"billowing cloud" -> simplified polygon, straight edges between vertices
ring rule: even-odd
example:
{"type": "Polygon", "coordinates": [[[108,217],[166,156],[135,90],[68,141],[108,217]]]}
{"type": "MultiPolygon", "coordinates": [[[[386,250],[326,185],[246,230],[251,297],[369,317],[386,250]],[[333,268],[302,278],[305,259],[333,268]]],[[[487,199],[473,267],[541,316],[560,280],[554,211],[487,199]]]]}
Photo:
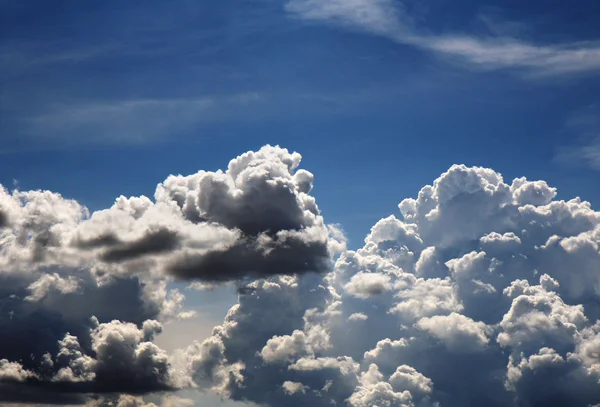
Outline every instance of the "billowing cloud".
{"type": "MultiPolygon", "coordinates": [[[[195,317],[193,311],[183,309],[184,296],[180,291],[168,289],[167,282],[175,280],[195,281],[194,289],[235,280],[241,286],[257,278],[330,271],[332,264],[332,253],[344,248],[343,234],[333,226],[326,225],[312,196],[313,175],[299,167],[301,156],[278,147],[266,146],[256,152],[248,152],[231,161],[226,171],[201,172],[188,176],[170,176],[157,186],[154,200],[146,197],[117,198],[110,208],[92,213],[75,201],[49,191],[10,191],[0,186],[0,401],[40,401],[62,403],[84,401],[87,394],[120,393],[141,394],[187,387],[192,381],[186,369],[178,369],[177,355],[169,355],[152,342],[163,329],[163,323],[175,318],[183,319],[195,317]]],[[[235,370],[217,359],[223,345],[216,341],[198,348],[198,352],[215,358],[215,365],[189,357],[185,362],[214,379],[229,379],[235,370]]],[[[134,396],[118,400],[119,405],[147,405],[134,396]]]]}
{"type": "Polygon", "coordinates": [[[506,406],[564,405],[587,407],[600,402],[600,372],[598,319],[600,214],[580,199],[556,200],[557,191],[545,182],[518,178],[508,184],[500,174],[490,169],[455,165],[419,192],[417,197],[405,199],[399,205],[402,217],[391,216],[381,220],[372,228],[360,250],[343,252],[329,274],[271,278],[255,281],[230,310],[223,324],[215,329],[212,337],[187,349],[187,358],[196,361],[187,367],[194,387],[210,388],[236,400],[246,400],[270,406],[340,405],[361,406],[456,406],[473,405],[506,406]]]}
{"type": "Polygon", "coordinates": [[[211,282],[236,280],[246,277],[261,277],[276,274],[291,274],[309,271],[327,271],[330,262],[329,241],[329,229],[324,223],[314,199],[309,193],[312,187],[313,175],[304,170],[296,170],[302,156],[276,147],[267,146],[256,152],[249,152],[231,161],[227,171],[208,172],[202,171],[190,176],[171,176],[157,187],[154,202],[147,198],[119,198],[111,209],[94,213],[88,221],[82,223],[73,231],[72,242],[77,248],[91,250],[106,267],[127,272],[144,266],[180,279],[195,279],[211,282]]]}
{"type": "Polygon", "coordinates": [[[394,406],[421,407],[570,405],[585,407],[600,403],[600,306],[600,213],[578,198],[556,201],[557,191],[545,182],[518,178],[510,183],[492,169],[456,165],[399,205],[400,216],[389,216],[374,224],[359,250],[342,250],[330,269],[332,254],[344,247],[340,231],[325,224],[310,193],[312,175],[297,168],[301,157],[278,148],[268,147],[233,159],[227,171],[170,177],[157,188],[156,198],[119,198],[112,208],[89,215],[81,205],[48,192],[2,191],[0,211],[3,215],[0,299],[0,394],[3,401],[84,402],[87,393],[110,399],[112,393],[122,393],[112,404],[147,406],[142,394],[183,388],[217,392],[223,397],[267,406],[346,405],[357,407],[394,406]],[[204,289],[229,280],[239,285],[238,301],[210,337],[168,354],[152,342],[168,325],[168,319],[186,315],[181,292],[167,290],[168,279],[195,280],[192,288],[204,289]]]}

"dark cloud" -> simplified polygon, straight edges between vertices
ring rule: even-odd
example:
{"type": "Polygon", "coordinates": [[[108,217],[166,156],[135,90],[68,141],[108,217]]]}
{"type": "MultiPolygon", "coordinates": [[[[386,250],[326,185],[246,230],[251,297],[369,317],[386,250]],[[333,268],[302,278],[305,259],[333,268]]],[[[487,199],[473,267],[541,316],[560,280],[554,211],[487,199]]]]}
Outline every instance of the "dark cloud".
{"type": "Polygon", "coordinates": [[[157,230],[149,233],[137,241],[125,243],[116,241],[112,246],[114,247],[107,250],[101,256],[102,261],[110,262],[117,262],[132,259],[146,255],[163,253],[172,251],[179,247],[180,243],[177,232],[166,230],[157,230]]]}
{"type": "Polygon", "coordinates": [[[93,284],[92,280],[82,281],[78,291],[68,292],[56,292],[56,287],[44,287],[47,292],[32,299],[31,294],[32,288],[15,286],[15,281],[5,280],[1,291],[0,320],[0,359],[18,363],[18,368],[28,373],[23,380],[15,380],[15,375],[0,375],[3,390],[0,394],[0,401],[45,402],[59,404],[77,403],[85,399],[84,394],[114,392],[143,393],[171,389],[167,357],[149,341],[153,335],[148,321],[159,317],[165,305],[160,298],[149,298],[144,287],[136,277],[111,281],[99,286],[93,284]],[[118,320],[132,321],[126,328],[107,330],[115,325],[119,328],[118,320]],[[70,338],[76,344],[69,349],[65,338],[70,338]],[[134,358],[132,352],[138,352],[134,358]]]}
{"type": "Polygon", "coordinates": [[[68,393],[57,393],[53,391],[47,391],[37,382],[29,382],[25,383],[0,383],[0,402],[7,403],[14,403],[18,404],[23,403],[61,405],[59,406],[70,405],[83,405],[88,399],[85,395],[68,393]]]}
{"type": "MultiPolygon", "coordinates": [[[[330,246],[335,242],[323,220],[313,197],[309,195],[313,177],[309,172],[297,168],[302,156],[277,147],[265,146],[257,152],[249,152],[230,161],[227,171],[208,172],[204,171],[188,176],[170,176],[157,187],[154,202],[147,197],[119,198],[111,208],[93,213],[91,217],[78,223],[63,239],[55,239],[82,262],[104,263],[104,268],[117,273],[125,273],[145,267],[151,272],[181,279],[196,279],[208,281],[233,281],[241,278],[328,271],[331,266],[330,246]]],[[[43,252],[45,245],[39,251],[43,252]]]]}
{"type": "Polygon", "coordinates": [[[330,269],[331,265],[330,255],[325,242],[305,242],[301,240],[292,238],[280,243],[275,241],[272,246],[262,249],[257,239],[247,238],[226,250],[220,251],[214,251],[202,256],[194,256],[178,259],[168,266],[168,271],[179,279],[199,279],[211,282],[228,281],[233,279],[252,278],[261,278],[279,274],[286,274],[290,275],[311,272],[321,273],[330,269]]]}
{"type": "Polygon", "coordinates": [[[9,222],[8,215],[2,211],[0,209],[0,228],[2,228],[7,227],[9,222]]]}

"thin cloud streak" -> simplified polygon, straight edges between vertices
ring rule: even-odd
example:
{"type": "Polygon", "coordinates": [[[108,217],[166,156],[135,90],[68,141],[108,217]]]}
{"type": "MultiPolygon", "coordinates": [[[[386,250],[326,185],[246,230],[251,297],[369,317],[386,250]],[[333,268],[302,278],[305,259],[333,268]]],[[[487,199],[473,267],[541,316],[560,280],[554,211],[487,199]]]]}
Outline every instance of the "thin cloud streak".
{"type": "Polygon", "coordinates": [[[591,142],[574,147],[565,147],[559,148],[558,152],[555,158],[555,161],[562,164],[572,165],[588,167],[596,171],[600,171],[600,137],[599,137],[592,140],[591,142]]]}
{"type": "Polygon", "coordinates": [[[416,26],[412,18],[397,3],[390,0],[352,0],[348,1],[340,0],[327,1],[321,0],[290,0],[286,5],[287,12],[291,15],[304,20],[324,23],[369,33],[387,38],[399,44],[417,47],[439,55],[451,58],[475,68],[487,70],[510,69],[522,69],[534,76],[545,76],[581,73],[593,73],[600,68],[600,43],[596,41],[592,42],[578,42],[550,45],[540,45],[531,43],[512,37],[500,36],[478,37],[467,35],[444,34],[440,35],[423,34],[416,26]]]}
{"type": "Polygon", "coordinates": [[[209,96],[190,99],[144,99],[122,100],[110,102],[95,102],[80,104],[65,104],[53,106],[46,111],[35,114],[25,120],[26,133],[32,136],[49,140],[91,143],[110,143],[137,144],[164,138],[184,131],[195,124],[224,120],[230,116],[230,111],[234,108],[250,108],[254,105],[263,101],[263,95],[256,93],[243,93],[226,96],[209,96]]]}
{"type": "Polygon", "coordinates": [[[559,147],[553,160],[560,164],[579,167],[586,167],[600,172],[600,106],[596,105],[592,105],[573,114],[566,122],[565,128],[566,132],[576,137],[577,142],[570,145],[564,145],[559,147]]]}

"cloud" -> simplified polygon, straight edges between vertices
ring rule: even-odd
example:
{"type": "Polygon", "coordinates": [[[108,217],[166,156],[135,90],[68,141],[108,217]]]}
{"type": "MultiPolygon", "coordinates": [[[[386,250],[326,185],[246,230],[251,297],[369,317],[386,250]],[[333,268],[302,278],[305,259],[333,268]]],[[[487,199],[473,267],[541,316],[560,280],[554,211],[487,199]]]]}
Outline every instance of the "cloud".
{"type": "Polygon", "coordinates": [[[194,406],[194,401],[188,398],[184,398],[176,396],[171,395],[167,395],[163,397],[162,403],[162,407],[185,407],[194,406]]]}
{"type": "Polygon", "coordinates": [[[109,101],[80,101],[72,103],[49,105],[44,111],[30,112],[23,124],[23,134],[34,136],[39,140],[68,142],[74,144],[94,143],[99,144],[139,144],[164,139],[181,133],[198,124],[230,119],[232,110],[246,111],[254,105],[262,103],[264,97],[256,92],[229,95],[214,95],[184,99],[170,98],[140,99],[109,101]]]}
{"type": "MultiPolygon", "coordinates": [[[[335,237],[335,229],[325,224],[314,199],[310,194],[313,176],[305,170],[297,169],[302,156],[277,147],[266,146],[257,152],[249,152],[231,161],[227,171],[210,172],[202,171],[189,176],[171,176],[157,187],[154,202],[146,197],[117,198],[113,207],[88,215],[84,207],[47,191],[14,192],[2,191],[1,198],[6,208],[1,211],[12,228],[5,229],[6,256],[0,260],[6,269],[16,273],[19,267],[31,265],[38,269],[44,267],[88,267],[99,276],[132,275],[146,269],[148,275],[201,280],[206,283],[221,282],[278,274],[292,274],[310,271],[323,272],[331,266],[330,249],[339,250],[342,237],[335,237]]],[[[77,290],[77,282],[72,275],[64,280],[56,273],[46,275],[31,285],[35,298],[44,296],[50,288],[64,292],[77,290]]]]}
{"type": "Polygon", "coordinates": [[[383,293],[392,289],[390,277],[379,273],[363,273],[354,275],[351,279],[344,287],[346,291],[359,298],[366,298],[383,293]]]}
{"type": "Polygon", "coordinates": [[[407,391],[403,392],[396,392],[391,384],[385,381],[383,376],[379,371],[376,365],[369,366],[369,370],[361,375],[360,384],[348,400],[349,404],[354,407],[365,407],[383,405],[389,405],[408,406],[412,405],[412,397],[411,393],[407,391]]]}
{"type": "Polygon", "coordinates": [[[305,392],[306,388],[302,383],[298,382],[285,381],[282,386],[282,387],[286,393],[292,395],[299,392],[305,392]]]}
{"type": "Polygon", "coordinates": [[[438,339],[450,349],[454,350],[464,348],[471,350],[484,347],[489,341],[486,335],[487,327],[485,323],[475,321],[463,315],[454,312],[448,315],[438,315],[427,318],[423,318],[417,322],[416,327],[427,332],[432,336],[438,339]]]}
{"type": "Polygon", "coordinates": [[[348,317],[348,321],[363,321],[368,319],[368,317],[366,314],[362,313],[353,313],[348,317]]]}
{"type": "Polygon", "coordinates": [[[555,158],[558,162],[566,163],[570,165],[589,167],[594,170],[600,170],[600,138],[596,138],[575,147],[566,147],[560,148],[558,153],[555,158]]]}
{"type": "Polygon", "coordinates": [[[385,36],[395,33],[399,34],[404,30],[406,21],[402,21],[406,16],[393,0],[351,0],[347,1],[341,0],[326,1],[316,0],[291,0],[286,3],[286,10],[305,19],[329,22],[346,26],[385,36]]]}
{"type": "Polygon", "coordinates": [[[142,398],[126,395],[121,395],[118,400],[117,407],[158,407],[153,403],[146,403],[142,398]]]}
{"type": "Polygon", "coordinates": [[[293,277],[275,276],[253,282],[208,340],[187,349],[187,358],[195,360],[188,373],[198,388],[209,388],[235,400],[246,400],[269,406],[341,405],[364,406],[562,405],[585,406],[600,403],[600,392],[597,385],[600,375],[598,310],[600,214],[576,197],[568,201],[555,200],[557,190],[544,182],[519,178],[507,183],[502,175],[490,169],[455,165],[421,190],[416,198],[407,198],[399,204],[402,217],[391,216],[380,220],[371,230],[360,250],[342,252],[333,270],[324,275],[304,274],[293,277]]]}
{"type": "Polygon", "coordinates": [[[406,11],[401,3],[390,0],[354,0],[350,1],[338,0],[289,0],[286,4],[287,12],[298,18],[365,32],[387,38],[399,44],[413,46],[476,68],[488,70],[507,69],[518,69],[532,75],[566,75],[580,73],[594,74],[600,67],[600,46],[598,42],[576,42],[557,44],[535,44],[513,37],[495,35],[486,37],[463,34],[432,34],[418,28],[416,22],[406,11]]]}
{"type": "Polygon", "coordinates": [[[6,279],[2,295],[3,308],[0,313],[2,373],[0,381],[0,401],[42,401],[52,403],[64,403],[69,400],[84,400],[83,393],[128,392],[144,392],[170,389],[172,386],[167,354],[150,342],[163,326],[150,318],[166,318],[163,311],[173,306],[167,292],[149,282],[142,284],[138,279],[119,279],[98,286],[89,275],[78,292],[54,292],[43,298],[32,299],[23,295],[29,288],[6,279]],[[157,289],[152,296],[145,291],[157,289]],[[126,323],[117,319],[132,321],[126,323]]]}
{"type": "Polygon", "coordinates": [[[599,277],[600,213],[578,198],[556,201],[557,191],[545,182],[517,178],[509,183],[493,169],[454,165],[416,195],[399,202],[400,216],[389,216],[375,223],[358,250],[343,250],[343,236],[325,223],[311,194],[313,175],[299,168],[301,155],[268,145],[233,159],[226,170],[170,177],[158,186],[155,197],[118,198],[111,208],[91,214],[78,203],[46,191],[0,191],[0,210],[5,220],[0,236],[0,402],[85,403],[91,394],[102,404],[145,406],[144,394],[182,389],[217,392],[223,398],[265,406],[348,405],[358,407],[390,406],[427,407],[551,405],[588,406],[600,403],[600,336],[599,277]],[[238,300],[208,338],[167,354],[153,340],[169,327],[169,321],[185,315],[183,294],[166,286],[172,279],[186,279],[199,288],[223,282],[239,285],[238,300]]]}
{"type": "MultiPolygon", "coordinates": [[[[266,146],[256,152],[248,152],[232,160],[226,171],[202,172],[188,176],[171,176],[158,185],[154,200],[145,197],[117,198],[112,207],[92,213],[75,201],[49,191],[0,190],[0,401],[75,403],[84,402],[88,394],[125,393],[135,395],[173,390],[188,387],[203,374],[209,380],[238,381],[242,365],[230,366],[219,360],[222,344],[218,340],[190,349],[182,367],[177,357],[158,347],[153,341],[171,320],[193,318],[194,311],[183,309],[184,295],[176,289],[168,289],[167,282],[177,280],[194,281],[193,288],[230,282],[254,287],[252,280],[278,275],[292,276],[308,273],[326,273],[333,265],[331,255],[344,247],[343,237],[336,228],[325,224],[311,191],[314,175],[299,167],[301,156],[278,147],[266,146]],[[215,358],[211,363],[194,356],[192,350],[215,358]],[[199,372],[190,376],[188,364],[199,372]]],[[[139,398],[123,397],[119,405],[147,405],[139,398]]],[[[307,342],[318,349],[318,333],[308,333],[307,342]]]]}
{"type": "Polygon", "coordinates": [[[295,358],[313,353],[310,346],[307,342],[307,338],[303,331],[295,330],[291,336],[275,336],[267,342],[260,354],[263,360],[268,363],[271,363],[279,361],[284,362],[287,360],[294,360],[295,358]]]}
{"type": "Polygon", "coordinates": [[[554,160],[558,163],[578,167],[586,167],[595,170],[600,170],[600,107],[594,104],[571,114],[565,125],[565,131],[569,136],[573,136],[576,142],[558,146],[554,160]]]}

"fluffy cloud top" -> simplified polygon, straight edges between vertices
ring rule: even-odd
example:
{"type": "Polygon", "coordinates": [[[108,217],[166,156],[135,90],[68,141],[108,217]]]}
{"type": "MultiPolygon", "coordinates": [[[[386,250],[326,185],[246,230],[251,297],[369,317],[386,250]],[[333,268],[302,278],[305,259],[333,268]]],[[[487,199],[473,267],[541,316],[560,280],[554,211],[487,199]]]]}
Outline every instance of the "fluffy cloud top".
{"type": "Polygon", "coordinates": [[[506,406],[566,405],[583,407],[600,403],[600,374],[598,308],[600,281],[600,214],[578,198],[567,201],[555,200],[557,191],[543,182],[519,178],[508,184],[499,173],[489,169],[456,165],[420,191],[417,197],[403,200],[399,206],[402,217],[390,216],[375,224],[359,250],[342,252],[331,272],[322,276],[275,277],[254,282],[250,294],[241,295],[224,322],[205,343],[188,348],[188,355],[198,358],[191,375],[200,388],[210,387],[236,400],[248,400],[271,406],[341,405],[360,406],[456,406],[473,405],[506,406]],[[201,351],[216,343],[215,352],[201,351]]]}
{"type": "MultiPolygon", "coordinates": [[[[190,382],[186,369],[176,370],[168,354],[151,342],[163,330],[161,322],[193,316],[192,312],[182,310],[183,295],[176,290],[167,290],[167,282],[174,279],[195,280],[196,286],[209,286],[213,283],[327,271],[332,267],[331,253],[344,247],[343,236],[334,227],[325,225],[311,192],[314,175],[298,167],[302,156],[278,147],[266,146],[256,152],[248,152],[232,160],[225,171],[201,172],[188,176],[170,176],[157,186],[154,198],[119,196],[112,207],[92,213],[77,202],[48,191],[10,191],[0,186],[0,401],[80,402],[90,393],[146,393],[183,387],[190,382]]],[[[122,399],[119,405],[138,405],[136,399],[122,399]]]]}
{"type": "MultiPolygon", "coordinates": [[[[519,178],[510,183],[492,169],[456,165],[399,205],[401,216],[388,216],[375,224],[358,251],[343,251],[329,270],[331,255],[344,243],[339,231],[326,226],[310,193],[312,175],[297,168],[301,156],[273,146],[233,159],[227,171],[170,177],[157,188],[155,198],[119,198],[112,208],[89,215],[81,205],[48,192],[1,191],[0,204],[2,227],[0,234],[0,396],[3,401],[79,402],[89,393],[142,393],[184,388],[216,391],[224,397],[269,406],[328,406],[332,404],[358,407],[393,406],[422,407],[570,405],[585,407],[600,403],[600,272],[600,214],[580,199],[555,200],[557,191],[543,182],[519,178]],[[244,280],[236,303],[209,338],[168,355],[151,340],[169,326],[162,323],[182,314],[182,294],[166,290],[166,278],[196,279],[195,289],[204,289],[218,282],[244,280]]],[[[139,395],[122,395],[112,405],[148,405],[139,395]]]]}

